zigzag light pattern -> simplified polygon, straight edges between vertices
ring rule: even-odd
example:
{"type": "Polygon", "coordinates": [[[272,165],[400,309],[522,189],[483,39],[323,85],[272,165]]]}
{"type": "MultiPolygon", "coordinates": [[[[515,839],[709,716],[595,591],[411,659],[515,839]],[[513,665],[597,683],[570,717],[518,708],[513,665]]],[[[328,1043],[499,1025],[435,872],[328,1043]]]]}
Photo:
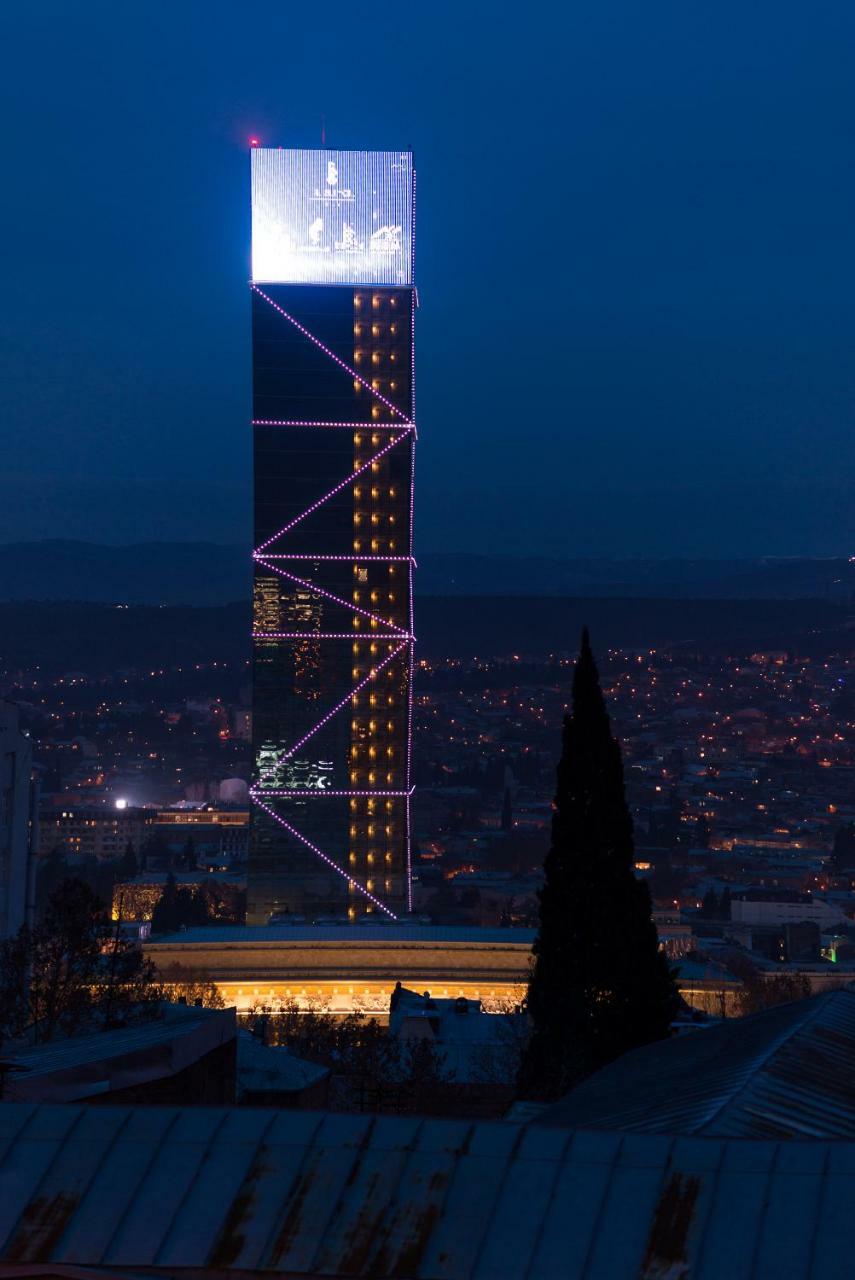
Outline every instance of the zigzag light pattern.
{"type": "Polygon", "coordinates": [[[352,688],[345,697],[325,714],[312,728],[290,748],[279,753],[279,759],[290,759],[335,715],[351,702],[352,697],[359,692],[369,683],[376,678],[377,674],[389,664],[407,645],[406,641],[394,649],[380,662],[369,670],[368,674],[356,684],[352,688]]]}
{"type": "Polygon", "coordinates": [[[394,920],[398,919],[395,913],[356,879],[288,822],[279,814],[261,800],[256,791],[250,793],[255,803],[261,808],[277,823],[347,881],[356,891],[360,893],[381,911],[394,920]]]}
{"type": "Polygon", "coordinates": [[[317,500],[260,546],[255,553],[256,557],[273,543],[286,534],[298,524],[309,516],[333,497],[351,484],[362,474],[367,471],[399,442],[405,433],[401,437],[397,437],[360,467],[356,469],[341,482],[317,500]]]}
{"type": "Polygon", "coordinates": [[[406,801],[406,885],[408,910],[412,910],[412,872],[410,826],[410,803],[412,795],[412,736],[414,655],[413,608],[413,578],[412,503],[414,488],[414,450],[416,435],[414,415],[414,333],[415,293],[411,291],[411,418],[398,408],[255,284],[252,289],[340,368],[401,420],[399,424],[386,424],[263,419],[253,419],[253,425],[346,429],[356,432],[395,431],[394,437],[380,450],[263,543],[252,553],[255,562],[314,595],[318,595],[385,630],[365,632],[253,632],[254,640],[358,640],[361,635],[368,639],[400,642],[360,680],[295,743],[277,754],[277,759],[290,760],[321,729],[351,704],[353,698],[406,649],[408,653],[408,667],[405,787],[401,789],[314,790],[287,788],[250,790],[250,798],[282,828],[340,876],[357,892],[392,919],[398,918],[393,911],[356,878],[265,802],[274,799],[298,801],[328,797],[343,798],[394,798],[406,801]],[[409,542],[408,555],[328,555],[294,554],[268,550],[307,517],[355,481],[398,444],[411,442],[409,542]],[[409,630],[286,570],[277,560],[333,561],[351,562],[356,566],[364,562],[399,562],[407,565],[409,597],[409,630]]]}
{"type": "MultiPolygon", "coordinates": [[[[317,594],[377,624],[392,628],[398,637],[410,638],[409,632],[401,628],[397,628],[394,623],[360,607],[320,587],[316,584],[291,573],[274,564],[270,563],[264,556],[256,553],[254,559],[280,576],[288,579],[313,594],[317,594]]],[[[355,632],[350,638],[359,638],[355,632]]]]}
{"type": "MultiPolygon", "coordinates": [[[[406,802],[406,823],[408,834],[411,829],[412,760],[412,739],[414,696],[414,643],[410,643],[408,658],[408,680],[406,784],[408,791],[406,802]]],[[[413,571],[415,564],[413,553],[413,524],[415,473],[415,445],[417,434],[414,424],[413,430],[414,436],[411,454],[410,491],[409,511],[410,515],[409,534],[409,624],[411,639],[414,640],[414,622],[413,571]]],[[[414,289],[411,295],[411,413],[415,421],[415,319],[416,295],[414,289]]],[[[406,852],[407,856],[407,891],[408,911],[413,912],[412,842],[408,835],[406,852]]],[[[413,233],[415,229],[415,173],[413,179],[413,233]]],[[[415,235],[413,234],[411,251],[413,259],[411,266],[414,273],[415,266],[415,235]]]]}
{"type": "Polygon", "coordinates": [[[341,359],[299,322],[282,308],[257,286],[253,283],[252,288],[257,293],[327,356],[345,371],[406,424],[412,424],[405,414],[379,392],[354,369],[341,359]]]}

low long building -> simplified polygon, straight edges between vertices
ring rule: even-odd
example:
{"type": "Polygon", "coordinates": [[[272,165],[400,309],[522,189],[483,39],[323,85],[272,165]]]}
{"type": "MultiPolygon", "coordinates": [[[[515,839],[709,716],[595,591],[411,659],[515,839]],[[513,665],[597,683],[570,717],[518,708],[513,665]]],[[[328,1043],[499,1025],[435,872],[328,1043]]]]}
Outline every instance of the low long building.
{"type": "MultiPolygon", "coordinates": [[[[395,983],[442,998],[478,999],[486,1010],[505,1010],[520,1003],[529,978],[534,930],[513,928],[473,928],[454,926],[274,926],[259,927],[219,926],[190,930],[146,943],[145,950],[166,977],[179,970],[183,979],[199,978],[216,982],[225,1000],[240,1012],[292,1003],[306,1007],[321,1006],[334,1013],[348,1013],[358,1009],[373,1015],[386,1015],[395,983]]],[[[741,984],[736,980],[690,966],[679,987],[687,1002],[708,1012],[731,1011],[732,999],[741,984]]]]}
{"type": "Polygon", "coordinates": [[[527,982],[533,930],[419,926],[284,926],[197,928],[145,944],[145,950],[165,976],[178,967],[187,975],[197,975],[215,981],[227,1003],[244,1012],[261,1005],[275,1007],[280,1004],[321,1005],[338,1014],[360,1009],[371,1014],[387,1014],[392,990],[399,979],[406,987],[431,991],[433,995],[481,1000],[486,1008],[500,1008],[520,1002],[527,982]]]}
{"type": "Polygon", "coordinates": [[[107,860],[119,859],[130,843],[138,855],[147,840],[156,835],[166,848],[181,849],[191,837],[200,860],[211,853],[221,862],[246,858],[249,826],[249,810],[204,808],[196,809],[159,809],[144,807],[109,808],[101,806],[77,806],[67,802],[64,807],[43,807],[40,815],[38,852],[45,855],[57,847],[80,857],[107,860]]]}

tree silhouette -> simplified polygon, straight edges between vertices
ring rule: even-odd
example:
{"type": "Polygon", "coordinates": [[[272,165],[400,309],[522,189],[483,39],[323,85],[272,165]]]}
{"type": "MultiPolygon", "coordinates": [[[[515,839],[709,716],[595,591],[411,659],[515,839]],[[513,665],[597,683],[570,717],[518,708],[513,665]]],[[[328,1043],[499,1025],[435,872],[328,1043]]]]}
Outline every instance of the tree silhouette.
{"type": "Polygon", "coordinates": [[[125,850],[119,862],[118,871],[118,876],[121,881],[125,881],[133,879],[137,873],[137,861],[135,849],[132,840],[129,839],[126,845],[125,850]]]}
{"type": "Polygon", "coordinates": [[[620,749],[612,733],[586,628],[574,674],[572,708],[564,720],[562,756],[558,768],[551,846],[545,861],[545,882],[540,894],[539,925],[527,1005],[533,1029],[522,1061],[519,1083],[523,1097],[555,1098],[597,1069],[631,1049],[667,1036],[680,999],[651,917],[651,901],[647,884],[635,878],[632,821],[626,802],[620,749]]]}
{"type": "Polygon", "coordinates": [[[154,907],[152,915],[152,933],[159,934],[175,932],[180,926],[178,891],[175,876],[171,871],[167,877],[163,892],[154,907]]]}
{"type": "Polygon", "coordinates": [[[188,835],[187,839],[184,846],[182,860],[185,867],[189,870],[195,870],[197,867],[197,857],[195,841],[192,835],[188,835]]]}
{"type": "Polygon", "coordinates": [[[152,933],[159,934],[174,932],[182,928],[206,925],[210,920],[207,899],[203,892],[195,890],[191,887],[178,887],[174,875],[171,871],[167,877],[162,895],[155,906],[152,915],[152,933]]]}
{"type": "Polygon", "coordinates": [[[710,887],[704,895],[699,913],[700,916],[705,919],[716,919],[720,911],[720,902],[714,888],[710,887]]]}
{"type": "Polygon", "coordinates": [[[510,789],[507,785],[504,790],[503,802],[501,816],[501,830],[505,832],[510,832],[513,826],[512,809],[512,801],[510,789]]]}
{"type": "Polygon", "coordinates": [[[119,927],[110,923],[105,906],[89,886],[79,879],[67,879],[49,896],[43,921],[31,930],[25,926],[17,936],[0,944],[0,1034],[20,1034],[26,1030],[36,1041],[48,1041],[61,1032],[67,1034],[123,1021],[132,1013],[139,1014],[145,1006],[152,1008],[161,995],[152,964],[136,947],[121,938],[119,927]]]}

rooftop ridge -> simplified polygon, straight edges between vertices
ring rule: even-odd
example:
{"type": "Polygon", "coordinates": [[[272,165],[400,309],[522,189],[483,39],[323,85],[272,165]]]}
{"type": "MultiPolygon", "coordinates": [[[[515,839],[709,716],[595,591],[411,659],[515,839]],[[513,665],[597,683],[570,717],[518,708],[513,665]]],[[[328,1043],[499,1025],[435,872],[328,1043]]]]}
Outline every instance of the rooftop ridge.
{"type": "MultiPolygon", "coordinates": [[[[734,1086],[727,1097],[722,1099],[712,1108],[708,1117],[703,1124],[698,1126],[696,1132],[701,1132],[718,1116],[725,1114],[739,1096],[746,1095],[755,1081],[759,1071],[795,1036],[816,1021],[829,1002],[829,998],[841,992],[845,988],[820,993],[816,998],[816,1008],[805,1011],[805,1016],[782,1030],[777,1038],[748,1058],[742,1069],[737,1068],[735,1073],[736,1079],[734,1086]]],[[[764,1010],[743,1021],[755,1021],[762,1018],[772,1010],[764,1010]]],[[[811,1003],[809,1000],[788,1002],[792,1004],[811,1003]]]]}

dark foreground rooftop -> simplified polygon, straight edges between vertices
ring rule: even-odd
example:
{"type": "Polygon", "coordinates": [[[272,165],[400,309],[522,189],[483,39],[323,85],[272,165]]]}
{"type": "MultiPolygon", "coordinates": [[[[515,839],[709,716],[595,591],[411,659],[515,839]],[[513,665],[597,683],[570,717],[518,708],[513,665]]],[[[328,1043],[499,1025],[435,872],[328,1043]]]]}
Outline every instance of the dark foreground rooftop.
{"type": "Polygon", "coordinates": [[[577,1128],[612,1129],[637,1133],[673,1133],[773,1139],[810,1138],[855,1138],[855,989],[845,988],[786,1004],[747,1018],[736,1019],[634,1051],[597,1073],[553,1106],[538,1115],[534,1124],[577,1128]]]}
{"type": "Polygon", "coordinates": [[[43,1106],[0,1104],[0,1272],[76,1276],[75,1267],[106,1276],[217,1276],[262,1272],[297,1277],[393,1277],[398,1280],[721,1280],[775,1275],[794,1280],[850,1274],[855,1148],[853,1143],[747,1141],[582,1131],[508,1124],[223,1108],[43,1106]]]}

